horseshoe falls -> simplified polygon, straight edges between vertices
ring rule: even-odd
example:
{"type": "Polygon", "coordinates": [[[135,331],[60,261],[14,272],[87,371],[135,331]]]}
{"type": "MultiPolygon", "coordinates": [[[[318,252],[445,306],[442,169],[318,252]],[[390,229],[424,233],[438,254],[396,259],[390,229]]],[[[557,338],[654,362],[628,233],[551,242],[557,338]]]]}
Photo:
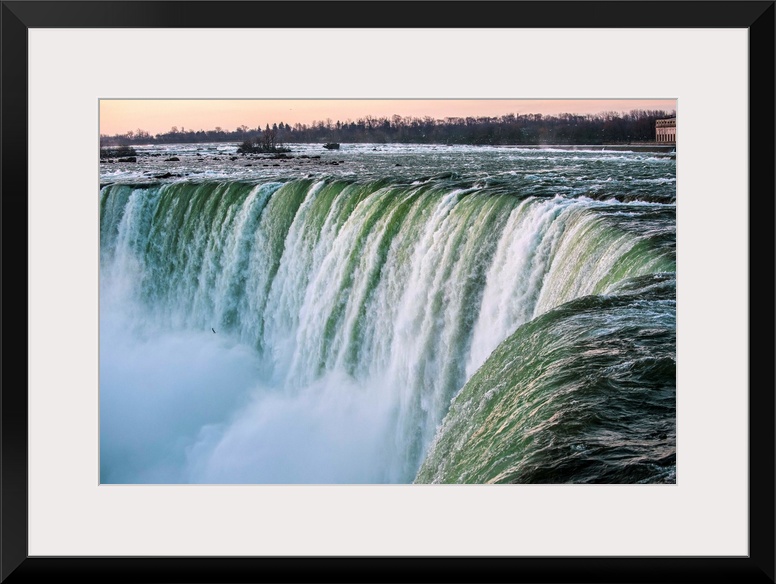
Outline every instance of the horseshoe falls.
{"type": "Polygon", "coordinates": [[[231,166],[203,145],[174,151],[175,145],[151,146],[126,168],[102,172],[99,199],[100,243],[100,474],[102,483],[249,483],[253,484],[432,483],[673,483],[676,479],[675,327],[676,247],[675,158],[657,153],[359,144],[313,158],[320,145],[299,145],[294,157],[281,163],[259,158],[231,166]],[[176,176],[161,179],[162,157],[176,153],[176,176]]]}

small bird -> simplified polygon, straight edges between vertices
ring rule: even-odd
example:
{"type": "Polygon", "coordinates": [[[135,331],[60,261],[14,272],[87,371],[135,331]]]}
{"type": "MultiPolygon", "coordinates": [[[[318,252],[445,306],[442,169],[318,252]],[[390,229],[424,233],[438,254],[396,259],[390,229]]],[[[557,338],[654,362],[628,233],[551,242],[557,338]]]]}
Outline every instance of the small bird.
{"type": "Polygon", "coordinates": [[[211,327],[212,332],[215,333],[217,332],[211,327]]]}

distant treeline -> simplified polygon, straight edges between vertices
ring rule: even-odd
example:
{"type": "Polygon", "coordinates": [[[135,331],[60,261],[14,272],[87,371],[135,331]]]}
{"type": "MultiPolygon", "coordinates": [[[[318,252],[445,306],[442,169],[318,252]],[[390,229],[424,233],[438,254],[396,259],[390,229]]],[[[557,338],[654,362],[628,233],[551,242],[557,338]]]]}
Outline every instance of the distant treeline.
{"type": "Polygon", "coordinates": [[[509,114],[497,117],[450,117],[441,119],[394,116],[390,118],[369,116],[353,121],[317,121],[309,125],[298,123],[292,126],[283,122],[252,128],[244,125],[231,132],[219,127],[206,131],[173,127],[169,132],[153,135],[141,129],[113,136],[101,136],[101,147],[136,144],[224,142],[261,143],[264,137],[271,134],[275,144],[340,142],[345,143],[420,143],[488,145],[583,144],[622,144],[655,141],[655,120],[675,116],[675,112],[656,110],[633,110],[628,113],[608,112],[587,115],[569,114],[550,115],[534,114],[509,114]]]}

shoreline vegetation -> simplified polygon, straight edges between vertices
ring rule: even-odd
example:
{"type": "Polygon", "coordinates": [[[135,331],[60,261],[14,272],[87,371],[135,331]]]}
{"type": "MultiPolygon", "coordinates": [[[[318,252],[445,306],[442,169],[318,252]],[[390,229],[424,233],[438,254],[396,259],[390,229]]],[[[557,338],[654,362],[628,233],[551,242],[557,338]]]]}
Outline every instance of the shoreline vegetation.
{"type": "MultiPolygon", "coordinates": [[[[142,129],[121,134],[99,136],[101,149],[112,150],[133,145],[195,143],[238,143],[243,153],[282,153],[291,151],[286,144],[301,143],[319,143],[326,148],[330,145],[343,143],[473,145],[548,147],[552,145],[581,146],[655,145],[655,120],[675,116],[675,112],[656,110],[633,110],[628,113],[606,112],[592,115],[564,114],[555,115],[529,114],[509,114],[497,117],[477,117],[434,119],[427,116],[423,118],[394,116],[390,118],[369,116],[353,121],[316,121],[309,125],[298,123],[292,126],[283,122],[253,128],[243,125],[232,131],[217,127],[212,130],[194,130],[173,126],[170,131],[153,135],[142,129]]],[[[109,158],[133,156],[127,154],[111,156],[109,158]]]]}
{"type": "Polygon", "coordinates": [[[240,154],[274,153],[287,153],[291,151],[290,148],[285,147],[279,139],[280,132],[276,126],[271,128],[267,125],[264,131],[251,136],[243,140],[236,152],[240,154]]]}

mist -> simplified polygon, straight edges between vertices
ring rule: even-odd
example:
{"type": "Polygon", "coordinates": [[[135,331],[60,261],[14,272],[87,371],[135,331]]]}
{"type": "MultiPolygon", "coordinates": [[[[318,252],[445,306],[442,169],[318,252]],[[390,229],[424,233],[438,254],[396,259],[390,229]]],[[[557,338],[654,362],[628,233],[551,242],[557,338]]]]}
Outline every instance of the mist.
{"type": "Polygon", "coordinates": [[[104,309],[101,319],[100,381],[100,481],[104,483],[373,483],[385,482],[384,447],[390,425],[392,404],[386,393],[360,387],[346,375],[331,374],[306,387],[295,389],[272,387],[262,378],[260,361],[255,351],[213,331],[163,331],[129,326],[126,318],[104,309]]]}

